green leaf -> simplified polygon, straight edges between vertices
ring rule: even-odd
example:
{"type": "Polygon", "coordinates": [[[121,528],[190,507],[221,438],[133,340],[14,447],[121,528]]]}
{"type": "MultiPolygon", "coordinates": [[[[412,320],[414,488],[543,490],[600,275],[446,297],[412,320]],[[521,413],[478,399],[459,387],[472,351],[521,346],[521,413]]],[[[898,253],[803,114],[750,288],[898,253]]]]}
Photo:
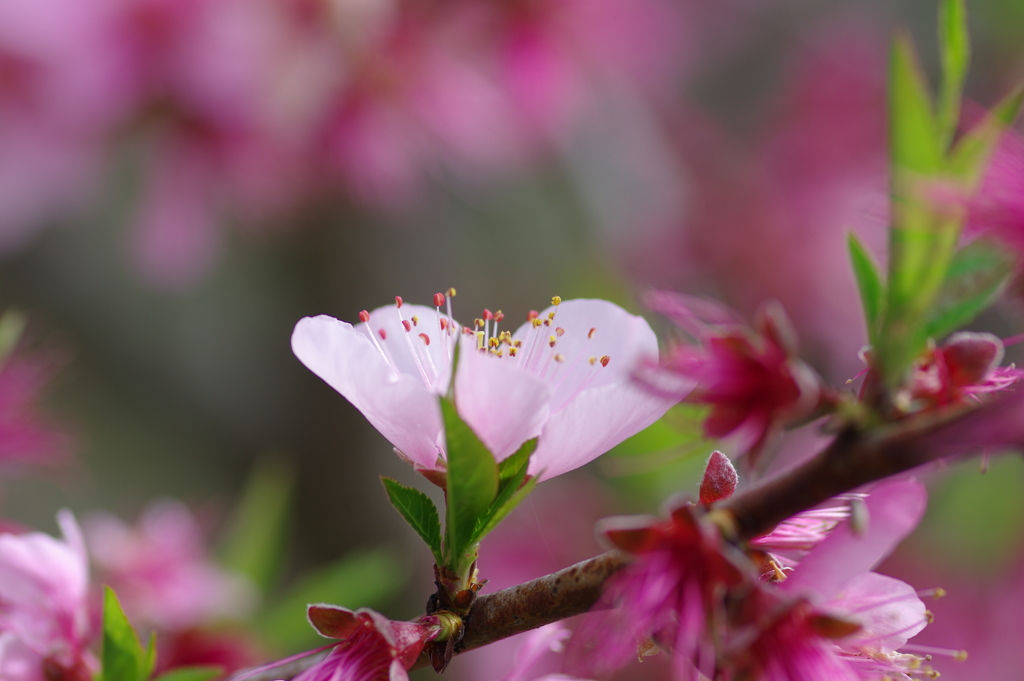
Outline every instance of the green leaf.
{"type": "Polygon", "coordinates": [[[381,608],[403,588],[407,580],[407,573],[401,568],[399,558],[383,548],[348,554],[333,564],[305,576],[282,597],[275,601],[259,615],[255,622],[255,627],[266,641],[271,642],[281,654],[289,654],[313,647],[324,640],[311,628],[305,616],[307,605],[311,603],[328,602],[354,609],[360,607],[381,608]]]}
{"type": "Polygon", "coordinates": [[[953,175],[963,182],[965,191],[971,191],[980,180],[989,159],[1005,130],[1014,123],[1024,103],[1024,87],[1019,87],[1006,97],[990,111],[983,121],[964,134],[950,153],[948,165],[953,175]]]}
{"type": "Polygon", "coordinates": [[[928,87],[908,36],[902,35],[895,40],[891,55],[889,78],[889,124],[891,160],[895,171],[908,170],[918,174],[928,174],[940,169],[943,154],[943,150],[937,137],[928,87]]]}
{"type": "Polygon", "coordinates": [[[941,338],[968,323],[991,304],[1005,286],[1015,271],[1016,261],[1005,249],[981,239],[976,239],[956,254],[922,333],[923,338],[941,338]]]}
{"type": "Polygon", "coordinates": [[[521,468],[528,462],[530,457],[536,449],[538,442],[538,438],[534,438],[525,442],[518,451],[498,464],[500,483],[501,487],[505,485],[507,480],[516,476],[521,468]]]}
{"type": "Polygon", "coordinates": [[[381,476],[381,480],[384,486],[390,502],[411,527],[417,532],[431,550],[437,564],[443,564],[441,549],[441,531],[439,515],[436,507],[431,499],[421,491],[403,485],[392,479],[381,476]]]}
{"type": "Polygon", "coordinates": [[[101,655],[102,664],[101,681],[147,681],[155,665],[155,636],[151,636],[148,648],[144,649],[123,611],[114,590],[107,586],[104,591],[102,650],[101,655]]]}
{"type": "Polygon", "coordinates": [[[244,575],[265,592],[273,585],[286,552],[283,548],[286,536],[292,490],[294,485],[294,471],[283,457],[263,456],[258,461],[250,475],[228,526],[227,543],[222,552],[222,565],[244,575]]]}
{"type": "Polygon", "coordinates": [[[498,492],[499,478],[498,467],[492,454],[458,414],[454,402],[450,399],[442,397],[440,401],[446,432],[447,466],[447,502],[445,554],[446,564],[459,573],[468,551],[472,546],[472,539],[477,521],[487,511],[498,492]]]}
{"type": "Polygon", "coordinates": [[[20,339],[26,323],[25,316],[15,310],[9,310],[0,317],[0,364],[3,363],[14,349],[20,339]]]}
{"type": "MultiPolygon", "coordinates": [[[[501,493],[487,513],[480,521],[474,531],[474,538],[477,543],[497,527],[529,494],[538,483],[539,478],[535,476],[521,485],[510,485],[501,493]]],[[[523,472],[525,476],[525,466],[523,472]]]]}
{"type": "Polygon", "coordinates": [[[852,265],[861,298],[870,343],[875,344],[884,312],[886,291],[876,264],[855,233],[850,232],[848,236],[848,246],[852,265]]]}
{"type": "Polygon", "coordinates": [[[942,145],[946,148],[952,139],[959,119],[960,103],[970,55],[969,37],[964,0],[943,0],[940,6],[939,27],[939,40],[942,62],[942,82],[940,90],[937,126],[942,145]]]}
{"type": "Polygon", "coordinates": [[[220,666],[205,665],[203,666],[195,666],[179,667],[169,671],[155,678],[154,681],[210,681],[220,676],[225,672],[224,668],[220,666]]]}

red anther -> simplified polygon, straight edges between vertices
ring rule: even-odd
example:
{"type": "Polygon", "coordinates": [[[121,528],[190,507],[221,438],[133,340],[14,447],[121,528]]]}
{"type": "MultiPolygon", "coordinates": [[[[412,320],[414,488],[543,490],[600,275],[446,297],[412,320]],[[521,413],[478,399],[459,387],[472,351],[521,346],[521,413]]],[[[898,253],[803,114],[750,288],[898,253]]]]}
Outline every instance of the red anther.
{"type": "Polygon", "coordinates": [[[483,319],[487,321],[491,321],[494,317],[493,313],[488,309],[484,309],[483,312],[483,319]]]}
{"type": "Polygon", "coordinates": [[[425,333],[420,333],[419,336],[428,347],[430,344],[430,340],[429,336],[425,333]]]}
{"type": "Polygon", "coordinates": [[[565,331],[564,328],[560,327],[556,327],[555,332],[556,332],[556,336],[560,337],[564,335],[565,331]]]}
{"type": "Polygon", "coordinates": [[[358,313],[359,322],[367,323],[370,318],[369,311],[363,310],[358,313]]]}
{"type": "Polygon", "coordinates": [[[403,319],[402,324],[404,328],[407,332],[411,331],[412,326],[408,320],[404,320],[403,319]]]}
{"type": "Polygon", "coordinates": [[[588,339],[592,339],[596,331],[596,328],[591,328],[588,333],[588,339]]]}
{"type": "Polygon", "coordinates": [[[531,321],[539,317],[539,312],[535,310],[530,310],[527,316],[527,321],[531,321]]]}
{"type": "Polygon", "coordinates": [[[504,313],[499,310],[494,316],[494,320],[497,322],[501,322],[504,318],[505,317],[504,313]]]}
{"type": "Polygon", "coordinates": [[[381,328],[378,332],[382,340],[386,340],[387,335],[385,329],[381,328]]]}
{"type": "Polygon", "coordinates": [[[448,325],[448,320],[445,318],[441,318],[440,321],[440,327],[442,331],[447,329],[448,325]]]}
{"type": "Polygon", "coordinates": [[[601,357],[600,362],[603,367],[607,367],[610,361],[610,357],[607,355],[605,355],[601,357]]]}
{"type": "Polygon", "coordinates": [[[439,307],[443,305],[445,301],[445,297],[443,293],[435,293],[433,297],[435,307],[439,307]]]}
{"type": "Polygon", "coordinates": [[[399,296],[395,296],[395,300],[397,308],[401,308],[403,304],[403,299],[399,296]]]}

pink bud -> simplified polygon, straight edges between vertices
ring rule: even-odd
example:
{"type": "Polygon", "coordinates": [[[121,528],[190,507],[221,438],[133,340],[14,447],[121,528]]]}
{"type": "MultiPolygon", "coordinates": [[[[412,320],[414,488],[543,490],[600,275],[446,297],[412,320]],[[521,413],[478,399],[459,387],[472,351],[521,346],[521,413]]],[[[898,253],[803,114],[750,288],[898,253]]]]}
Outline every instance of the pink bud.
{"type": "Polygon", "coordinates": [[[738,475],[736,469],[728,458],[717,450],[710,455],[700,487],[700,504],[709,505],[719,500],[729,498],[734,492],[738,483],[738,475]]]}

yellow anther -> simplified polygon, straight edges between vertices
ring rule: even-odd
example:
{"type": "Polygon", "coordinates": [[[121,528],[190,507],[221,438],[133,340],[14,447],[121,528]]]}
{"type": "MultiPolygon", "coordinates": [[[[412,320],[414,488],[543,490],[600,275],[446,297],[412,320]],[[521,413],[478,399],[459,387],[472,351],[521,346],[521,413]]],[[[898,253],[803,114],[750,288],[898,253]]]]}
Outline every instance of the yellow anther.
{"type": "Polygon", "coordinates": [[[965,650],[959,650],[953,655],[954,661],[962,662],[966,660],[968,656],[968,652],[965,650]]]}
{"type": "Polygon", "coordinates": [[[415,315],[411,317],[412,324],[415,326],[419,325],[418,324],[418,316],[415,316],[415,315]]]}
{"type": "Polygon", "coordinates": [[[549,336],[549,346],[553,348],[557,344],[557,340],[555,336],[549,336]]]}
{"type": "Polygon", "coordinates": [[[924,614],[926,620],[928,624],[932,624],[934,621],[934,614],[930,611],[926,610],[924,614]]]}
{"type": "Polygon", "coordinates": [[[455,297],[456,295],[456,288],[452,287],[448,289],[447,293],[448,297],[455,297]]]}
{"type": "Polygon", "coordinates": [[[522,340],[515,340],[512,345],[516,348],[521,348],[522,346],[522,340]]]}
{"type": "Polygon", "coordinates": [[[561,301],[561,300],[560,296],[553,296],[551,300],[551,305],[556,306],[560,305],[561,301]]]}
{"type": "Polygon", "coordinates": [[[555,317],[555,312],[553,311],[549,313],[548,314],[547,316],[549,320],[553,320],[555,317]]]}
{"type": "Polygon", "coordinates": [[[592,366],[596,364],[597,360],[597,358],[593,356],[592,355],[589,359],[589,364],[592,366]]]}
{"type": "Polygon", "coordinates": [[[488,345],[490,348],[494,348],[498,347],[499,343],[498,339],[496,337],[492,337],[488,339],[488,345]]]}
{"type": "Polygon", "coordinates": [[[474,325],[479,328],[483,328],[485,324],[484,320],[480,318],[476,318],[475,320],[474,318],[474,325]]]}
{"type": "Polygon", "coordinates": [[[556,362],[560,363],[564,362],[565,358],[563,354],[561,353],[556,353],[553,358],[556,362]]]}
{"type": "Polygon", "coordinates": [[[503,356],[503,350],[499,348],[498,350],[492,352],[499,358],[503,356]]]}
{"type": "Polygon", "coordinates": [[[518,350],[517,347],[514,347],[510,348],[509,353],[510,357],[514,357],[518,354],[518,350]]]}
{"type": "Polygon", "coordinates": [[[947,592],[943,588],[939,587],[934,589],[932,596],[935,600],[946,596],[947,592]]]}
{"type": "Polygon", "coordinates": [[[483,350],[485,346],[485,335],[483,331],[479,331],[475,334],[477,342],[477,350],[483,350]]]}
{"type": "Polygon", "coordinates": [[[532,323],[534,327],[539,327],[541,326],[543,322],[540,318],[535,318],[532,323]]]}

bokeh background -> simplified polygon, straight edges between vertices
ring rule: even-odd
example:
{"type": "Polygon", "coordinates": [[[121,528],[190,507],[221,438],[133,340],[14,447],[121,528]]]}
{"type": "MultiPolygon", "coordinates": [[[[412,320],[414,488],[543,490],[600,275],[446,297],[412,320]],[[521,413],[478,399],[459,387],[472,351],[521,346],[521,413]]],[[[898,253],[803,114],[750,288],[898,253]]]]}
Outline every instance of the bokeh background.
{"type": "MultiPolygon", "coordinates": [[[[935,1],[682,0],[5,0],[0,6],[0,301],[28,320],[19,351],[33,360],[29,386],[46,386],[44,416],[57,436],[34,461],[4,468],[0,516],[52,532],[57,508],[69,507],[82,517],[102,508],[132,522],[153,499],[179,498],[196,514],[212,555],[238,568],[244,536],[264,535],[278,561],[249,574],[264,591],[257,621],[263,649],[281,655],[316,643],[303,629],[302,598],[378,606],[393,617],[415,617],[432,588],[427,554],[388,506],[376,476],[418,482],[355,410],[291,356],[288,336],[299,317],[323,312],[347,320],[400,296],[426,305],[434,292],[456,287],[455,317],[467,320],[498,307],[516,321],[552,297],[606,297],[642,314],[637,294],[653,286],[715,297],[748,315],[765,299],[780,299],[799,331],[804,355],[825,378],[839,385],[861,370],[862,315],[845,254],[845,234],[852,229],[883,257],[886,202],[884,87],[887,44],[896,29],[912,33],[928,73],[936,74],[935,1]]],[[[885,569],[922,587],[943,586],[951,595],[933,606],[937,621],[919,640],[971,651],[967,663],[935,662],[947,679],[1018,679],[1024,660],[1018,637],[1024,621],[1024,466],[1019,458],[994,458],[983,476],[976,460],[931,473],[933,495],[927,521],[885,569]]],[[[586,469],[546,485],[510,519],[481,564],[495,589],[542,574],[596,553],[592,520],[611,513],[654,511],[672,492],[692,491],[709,446],[696,435],[696,415],[683,410],[586,469]]],[[[974,55],[967,87],[969,119],[1024,79],[1024,5],[1016,0],[968,0],[974,55]]],[[[503,677],[514,645],[486,657],[466,656],[448,674],[483,680],[503,677]]],[[[1015,291],[974,327],[1007,336],[1023,330],[1019,293],[1015,291]]],[[[792,457],[815,447],[814,433],[798,433],[782,445],[792,457]]]]}

